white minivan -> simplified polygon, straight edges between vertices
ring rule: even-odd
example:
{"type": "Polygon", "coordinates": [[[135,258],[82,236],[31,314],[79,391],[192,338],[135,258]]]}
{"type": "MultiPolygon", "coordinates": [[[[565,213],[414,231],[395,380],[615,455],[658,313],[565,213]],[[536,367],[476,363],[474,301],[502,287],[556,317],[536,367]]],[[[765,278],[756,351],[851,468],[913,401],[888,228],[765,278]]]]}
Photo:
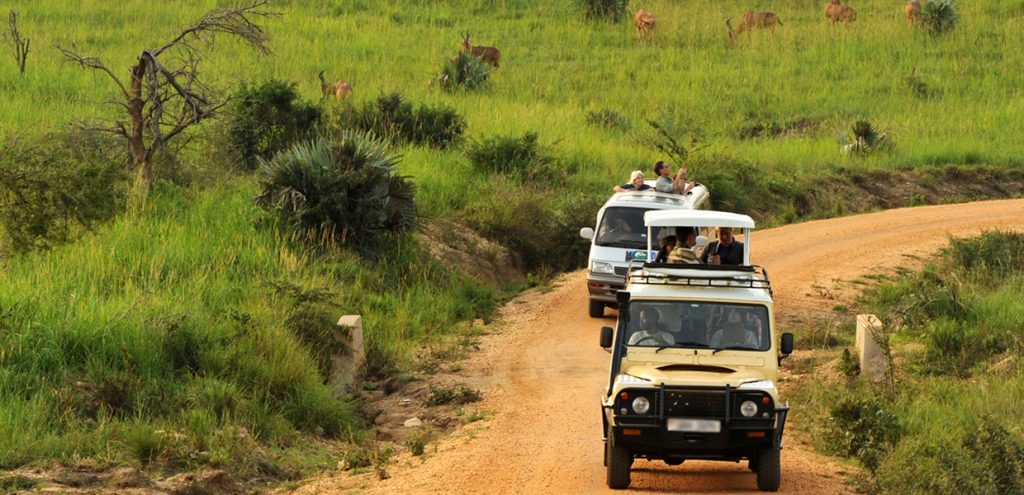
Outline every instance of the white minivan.
{"type": "MultiPolygon", "coordinates": [[[[630,261],[646,261],[654,257],[655,252],[648,252],[647,230],[644,223],[644,215],[647,211],[670,209],[711,209],[709,190],[701,184],[697,184],[687,195],[656,192],[652,189],[640,192],[631,191],[616,193],[610,197],[597,214],[596,228],[585,227],[580,230],[581,237],[591,241],[591,246],[588,263],[589,316],[596,318],[603,317],[605,306],[616,307],[616,292],[625,287],[627,268],[630,261]]],[[[659,239],[671,234],[668,229],[656,229],[655,237],[659,239]]]]}

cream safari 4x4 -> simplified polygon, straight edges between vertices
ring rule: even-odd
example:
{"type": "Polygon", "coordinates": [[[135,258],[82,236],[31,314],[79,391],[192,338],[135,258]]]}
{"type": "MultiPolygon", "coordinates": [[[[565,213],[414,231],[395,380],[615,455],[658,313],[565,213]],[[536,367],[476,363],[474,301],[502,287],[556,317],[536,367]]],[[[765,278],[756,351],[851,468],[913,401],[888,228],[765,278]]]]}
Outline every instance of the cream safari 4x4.
{"type": "Polygon", "coordinates": [[[631,467],[635,458],[659,460],[675,466],[689,459],[745,461],[757,475],[757,487],[764,491],[777,491],[781,481],[780,454],[788,406],[781,403],[776,385],[779,362],[792,352],[793,335],[779,334],[774,322],[772,290],[766,270],[750,264],[750,232],[755,224],[749,216],[713,211],[664,210],[647,212],[644,217],[650,243],[652,230],[670,227],[730,227],[744,243],[743,265],[668,264],[646,263],[631,265],[626,288],[616,294],[620,309],[616,328],[602,327],[600,344],[611,352],[610,376],[602,402],[608,487],[619,489],[629,487],[631,467]]]}

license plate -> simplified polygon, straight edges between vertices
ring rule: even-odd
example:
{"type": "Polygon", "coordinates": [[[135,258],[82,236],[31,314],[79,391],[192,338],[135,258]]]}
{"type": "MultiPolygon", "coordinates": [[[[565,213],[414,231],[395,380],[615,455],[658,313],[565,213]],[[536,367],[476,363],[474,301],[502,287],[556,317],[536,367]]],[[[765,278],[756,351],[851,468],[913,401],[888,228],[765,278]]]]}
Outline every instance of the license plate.
{"type": "Polygon", "coordinates": [[[667,431],[708,433],[719,433],[721,430],[721,422],[717,420],[689,419],[682,418],[668,418],[667,423],[667,431]]]}

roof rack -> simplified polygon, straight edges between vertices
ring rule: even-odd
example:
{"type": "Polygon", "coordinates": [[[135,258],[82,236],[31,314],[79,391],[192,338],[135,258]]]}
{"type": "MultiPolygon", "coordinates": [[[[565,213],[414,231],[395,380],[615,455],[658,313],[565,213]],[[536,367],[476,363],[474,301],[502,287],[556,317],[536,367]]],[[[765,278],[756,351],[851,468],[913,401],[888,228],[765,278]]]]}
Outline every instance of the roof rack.
{"type": "Polygon", "coordinates": [[[719,265],[645,263],[637,268],[630,264],[628,275],[629,282],[649,284],[655,284],[674,285],[705,288],[737,288],[764,289],[773,297],[771,285],[767,270],[763,266],[757,265],[725,266],[719,265]]]}

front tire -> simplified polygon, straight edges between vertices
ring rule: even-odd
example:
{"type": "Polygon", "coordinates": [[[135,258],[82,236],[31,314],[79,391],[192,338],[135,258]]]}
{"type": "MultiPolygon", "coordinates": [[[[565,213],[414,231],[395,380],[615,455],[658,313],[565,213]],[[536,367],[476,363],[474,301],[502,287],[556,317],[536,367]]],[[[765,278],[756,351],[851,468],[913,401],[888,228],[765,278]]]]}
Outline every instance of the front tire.
{"type": "Polygon", "coordinates": [[[628,488],[631,482],[630,470],[633,462],[633,455],[628,449],[615,445],[613,431],[609,425],[606,448],[607,484],[610,489],[623,489],[628,488]]]}
{"type": "Polygon", "coordinates": [[[779,490],[781,482],[780,449],[770,447],[759,451],[755,465],[757,476],[757,485],[759,490],[764,491],[775,492],[779,490]]]}
{"type": "Polygon", "coordinates": [[[604,315],[604,303],[600,301],[590,300],[589,303],[589,316],[593,318],[602,318],[604,315]]]}

